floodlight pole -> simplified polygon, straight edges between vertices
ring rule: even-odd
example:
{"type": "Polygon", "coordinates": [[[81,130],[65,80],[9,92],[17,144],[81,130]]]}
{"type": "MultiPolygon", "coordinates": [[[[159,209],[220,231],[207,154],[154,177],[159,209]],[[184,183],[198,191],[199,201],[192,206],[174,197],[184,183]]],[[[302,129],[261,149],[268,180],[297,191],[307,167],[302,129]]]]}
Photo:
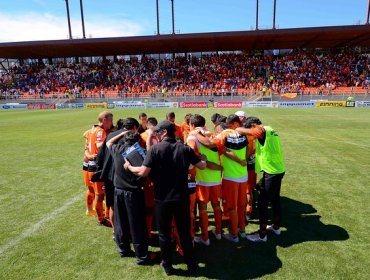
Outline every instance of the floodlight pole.
{"type": "Polygon", "coordinates": [[[156,10],[157,26],[157,35],[160,35],[159,18],[159,5],[158,0],[156,0],[156,10]]]}
{"type": "Polygon", "coordinates": [[[171,0],[172,14],[172,34],[175,34],[175,30],[174,19],[174,0],[171,0]]]}
{"type": "Polygon", "coordinates": [[[273,29],[276,29],[275,23],[276,15],[276,0],[274,0],[274,4],[273,17],[273,29]]]}
{"type": "Polygon", "coordinates": [[[258,17],[259,11],[258,13],[259,9],[259,0],[256,0],[256,30],[258,30],[258,17]]]}
{"type": "Polygon", "coordinates": [[[369,24],[370,12],[370,0],[368,2],[368,6],[367,17],[366,24],[369,24]]]}
{"type": "Polygon", "coordinates": [[[69,33],[69,39],[72,39],[72,33],[71,28],[70,17],[69,8],[69,4],[68,0],[65,0],[66,4],[67,16],[68,23],[69,33]]]}
{"type": "Polygon", "coordinates": [[[85,31],[84,19],[83,6],[83,0],[80,0],[80,4],[81,18],[82,25],[83,39],[85,39],[86,38],[85,31]]]}

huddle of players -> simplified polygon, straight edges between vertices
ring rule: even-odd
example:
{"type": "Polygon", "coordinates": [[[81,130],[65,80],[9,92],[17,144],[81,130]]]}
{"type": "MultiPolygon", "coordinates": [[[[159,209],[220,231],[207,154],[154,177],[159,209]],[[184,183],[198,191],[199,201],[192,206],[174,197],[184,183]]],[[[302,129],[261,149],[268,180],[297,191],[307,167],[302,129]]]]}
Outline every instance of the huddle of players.
{"type": "MultiPolygon", "coordinates": [[[[210,201],[213,209],[215,228],[212,233],[217,240],[224,238],[235,243],[239,242],[239,238],[247,238],[253,241],[265,241],[263,236],[254,240],[245,234],[246,218],[251,214],[252,198],[252,192],[256,185],[256,175],[254,167],[255,137],[260,137],[261,130],[258,126],[247,133],[239,133],[237,129],[244,126],[247,120],[243,111],[239,111],[226,117],[216,113],[211,118],[214,128],[214,134],[207,130],[205,117],[197,114],[187,114],[182,125],[175,124],[176,130],[176,138],[192,148],[197,156],[207,159],[207,168],[202,170],[193,166],[189,171],[188,177],[189,183],[189,189],[191,226],[190,231],[195,242],[208,246],[210,242],[208,230],[208,219],[207,206],[210,201]],[[194,215],[196,202],[198,203],[198,209],[201,232],[201,236],[195,236],[194,229],[195,219],[194,215]],[[222,215],[230,219],[230,228],[228,234],[222,234],[222,215]]],[[[84,169],[85,184],[87,188],[86,199],[86,216],[96,216],[100,225],[112,226],[113,216],[113,194],[113,176],[98,176],[106,182],[91,182],[97,180],[92,179],[97,170],[97,159],[99,150],[106,149],[105,144],[107,135],[113,130],[112,121],[113,115],[108,112],[103,112],[98,116],[99,124],[84,133],[86,139],[84,169]],[[103,214],[104,184],[106,189],[106,210],[103,214]]],[[[146,113],[139,114],[140,125],[131,125],[133,132],[139,132],[141,137],[140,144],[147,149],[159,142],[153,134],[153,127],[157,125],[157,120],[153,118],[147,118],[146,113]]],[[[149,237],[151,233],[154,204],[153,185],[147,178],[144,185],[147,230],[149,237]]],[[[171,112],[165,116],[168,121],[175,123],[175,114],[171,112]]],[[[117,124],[118,131],[125,122],[121,120],[117,124]]],[[[105,156],[103,163],[106,164],[109,151],[105,156]]],[[[181,245],[178,250],[181,254],[181,245]]]]}

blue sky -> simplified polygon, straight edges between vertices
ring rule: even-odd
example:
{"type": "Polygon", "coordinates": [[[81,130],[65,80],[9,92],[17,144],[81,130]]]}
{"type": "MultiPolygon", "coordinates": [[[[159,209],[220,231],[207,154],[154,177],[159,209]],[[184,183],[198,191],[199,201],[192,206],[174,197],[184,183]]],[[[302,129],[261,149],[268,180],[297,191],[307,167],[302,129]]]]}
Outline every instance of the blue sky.
{"type": "MultiPolygon", "coordinates": [[[[65,0],[0,0],[0,42],[66,39],[68,38],[68,30],[65,0]]],[[[156,31],[156,0],[83,0],[86,36],[94,38],[145,35],[153,35],[156,31]]],[[[175,12],[175,33],[188,33],[250,30],[256,27],[256,0],[174,0],[175,12]]],[[[367,14],[368,0],[277,0],[276,27],[284,28],[344,25],[365,24],[367,14]]],[[[172,30],[171,19],[171,0],[159,0],[160,22],[160,34],[170,34],[172,30]]],[[[272,27],[273,0],[259,0],[259,29],[267,29],[272,27]]],[[[69,0],[72,30],[73,38],[82,38],[82,32],[79,0],[69,0]]]]}

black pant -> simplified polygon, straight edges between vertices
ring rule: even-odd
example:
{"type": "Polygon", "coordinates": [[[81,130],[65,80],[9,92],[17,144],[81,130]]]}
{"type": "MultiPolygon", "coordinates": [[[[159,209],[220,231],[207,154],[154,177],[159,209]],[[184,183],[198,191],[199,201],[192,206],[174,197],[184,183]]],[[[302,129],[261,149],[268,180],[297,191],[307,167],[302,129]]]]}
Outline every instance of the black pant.
{"type": "Polygon", "coordinates": [[[105,194],[106,206],[109,207],[113,208],[114,206],[114,188],[115,188],[112,181],[108,180],[104,181],[105,190],[105,194]]]}
{"type": "Polygon", "coordinates": [[[280,195],[281,185],[282,179],[285,173],[277,174],[269,174],[265,172],[263,174],[262,183],[260,187],[260,192],[258,202],[259,215],[260,223],[260,229],[264,231],[266,228],[268,220],[268,206],[269,202],[271,202],[273,213],[273,224],[278,227],[280,227],[281,219],[281,212],[280,195]]]}
{"type": "Polygon", "coordinates": [[[163,264],[166,266],[172,265],[172,255],[171,232],[172,218],[174,217],[181,244],[184,254],[185,261],[188,266],[191,266],[195,264],[194,252],[190,230],[190,218],[189,198],[183,199],[184,200],[166,202],[160,201],[156,201],[155,212],[156,212],[157,222],[159,233],[159,243],[161,251],[163,264]]]}
{"type": "Polygon", "coordinates": [[[132,191],[115,188],[114,205],[114,229],[115,239],[120,255],[123,256],[130,252],[130,239],[132,241],[138,264],[146,261],[148,253],[148,240],[145,216],[145,207],[144,192],[141,190],[136,190],[132,191]]]}

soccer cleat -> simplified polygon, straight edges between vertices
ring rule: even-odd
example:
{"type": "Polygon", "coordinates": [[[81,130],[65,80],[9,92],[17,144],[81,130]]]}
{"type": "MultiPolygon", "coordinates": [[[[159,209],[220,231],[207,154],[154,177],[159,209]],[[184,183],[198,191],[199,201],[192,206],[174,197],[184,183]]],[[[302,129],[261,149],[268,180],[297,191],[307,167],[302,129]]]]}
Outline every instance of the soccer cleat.
{"type": "Polygon", "coordinates": [[[172,266],[173,265],[166,265],[162,262],[161,261],[160,266],[166,274],[168,276],[170,276],[174,274],[174,270],[172,266]]]}
{"type": "Polygon", "coordinates": [[[276,229],[275,230],[274,225],[268,225],[266,228],[267,231],[271,231],[272,232],[276,235],[280,235],[281,233],[280,228],[276,229]]]}
{"type": "Polygon", "coordinates": [[[212,230],[213,235],[214,235],[217,240],[221,240],[222,237],[221,234],[217,234],[215,230],[212,230]]]}
{"type": "Polygon", "coordinates": [[[96,215],[96,210],[92,209],[94,210],[86,210],[85,215],[88,216],[95,217],[96,215]]]}
{"type": "Polygon", "coordinates": [[[246,235],[246,238],[251,241],[254,242],[266,242],[267,240],[267,235],[266,235],[263,237],[262,238],[258,232],[254,234],[250,234],[246,235]]]}
{"type": "Polygon", "coordinates": [[[188,276],[193,277],[197,277],[197,276],[199,272],[199,268],[198,264],[195,263],[187,266],[188,268],[188,276]]]}
{"type": "Polygon", "coordinates": [[[132,257],[136,256],[135,255],[134,250],[133,252],[130,248],[129,250],[123,251],[119,253],[121,258],[132,257]]]}
{"type": "Polygon", "coordinates": [[[208,238],[206,241],[201,238],[202,237],[196,236],[194,238],[194,242],[199,244],[200,243],[206,246],[209,246],[210,245],[210,241],[208,238]]]}
{"type": "Polygon", "coordinates": [[[247,238],[247,236],[245,232],[246,231],[239,230],[238,235],[240,238],[245,239],[247,238]]]}
{"type": "Polygon", "coordinates": [[[103,219],[103,220],[96,223],[100,226],[112,227],[112,223],[107,219],[103,219]]]}
{"type": "Polygon", "coordinates": [[[233,235],[229,233],[222,236],[224,237],[224,238],[234,243],[238,243],[239,241],[239,237],[237,236],[233,236],[233,235]]]}

